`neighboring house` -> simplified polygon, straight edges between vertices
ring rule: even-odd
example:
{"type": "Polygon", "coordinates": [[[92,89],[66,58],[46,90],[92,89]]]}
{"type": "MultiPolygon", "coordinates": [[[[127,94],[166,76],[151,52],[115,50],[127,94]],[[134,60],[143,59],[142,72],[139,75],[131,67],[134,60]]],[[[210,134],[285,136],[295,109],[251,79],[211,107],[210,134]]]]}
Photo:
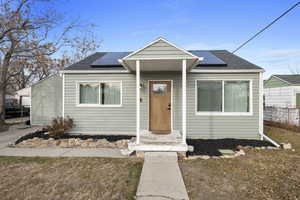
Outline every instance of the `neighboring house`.
{"type": "Polygon", "coordinates": [[[265,81],[264,86],[264,94],[265,106],[281,107],[294,108],[300,108],[300,74],[295,74],[297,75],[272,75],[269,79],[265,81]]]}
{"type": "Polygon", "coordinates": [[[14,98],[17,99],[17,100],[19,104],[29,108],[31,105],[31,89],[30,87],[28,88],[24,88],[15,92],[14,98]]]}
{"type": "Polygon", "coordinates": [[[32,125],[49,125],[52,119],[59,116],[62,116],[62,78],[58,75],[54,75],[42,80],[35,84],[31,88],[31,108],[30,112],[31,122],[32,125]]]}
{"type": "MultiPolygon", "coordinates": [[[[72,117],[76,126],[71,132],[81,134],[127,134],[136,135],[136,145],[131,149],[148,150],[170,150],[187,151],[186,138],[216,139],[221,138],[258,139],[263,136],[263,81],[262,77],[263,69],[225,50],[214,50],[210,51],[200,50],[189,51],[178,47],[164,39],[160,38],[150,44],[134,52],[102,52],[96,53],[66,68],[62,73],[62,115],[72,117]],[[166,134],[158,138],[165,142],[177,142],[177,147],[142,145],[151,136],[155,136],[155,133],[166,134]]],[[[48,93],[44,98],[52,96],[48,93]]],[[[61,90],[57,85],[56,90],[61,90]]],[[[36,102],[32,102],[32,108],[36,102]]],[[[39,115],[36,111],[33,115],[39,115]]]]}

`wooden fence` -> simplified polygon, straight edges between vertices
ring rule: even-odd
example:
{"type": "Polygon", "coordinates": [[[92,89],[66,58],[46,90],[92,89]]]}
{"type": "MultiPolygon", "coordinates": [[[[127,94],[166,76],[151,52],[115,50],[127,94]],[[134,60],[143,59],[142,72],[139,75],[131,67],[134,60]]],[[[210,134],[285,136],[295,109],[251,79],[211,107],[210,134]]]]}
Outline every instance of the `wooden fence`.
{"type": "Polygon", "coordinates": [[[287,124],[299,126],[300,124],[300,116],[299,118],[300,112],[298,108],[291,108],[273,107],[265,107],[264,110],[264,120],[267,121],[283,123],[287,123],[287,124]]]}

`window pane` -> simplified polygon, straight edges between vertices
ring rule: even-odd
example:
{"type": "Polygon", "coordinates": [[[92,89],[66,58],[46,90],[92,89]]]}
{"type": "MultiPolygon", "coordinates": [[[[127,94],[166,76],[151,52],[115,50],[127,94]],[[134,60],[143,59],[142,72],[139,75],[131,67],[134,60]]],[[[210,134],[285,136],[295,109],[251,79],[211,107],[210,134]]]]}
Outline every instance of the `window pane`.
{"type": "Polygon", "coordinates": [[[167,84],[153,84],[153,90],[152,88],[153,92],[153,93],[158,94],[163,94],[167,92],[167,84]]]}
{"type": "Polygon", "coordinates": [[[99,102],[99,87],[98,83],[81,83],[80,86],[80,104],[98,104],[99,102]]]}
{"type": "Polygon", "coordinates": [[[249,81],[225,81],[224,84],[224,108],[225,112],[249,112],[249,81]]]}
{"type": "Polygon", "coordinates": [[[197,81],[197,107],[197,111],[217,111],[221,112],[222,110],[222,82],[220,81],[197,81]]]}
{"type": "Polygon", "coordinates": [[[116,83],[113,82],[109,83],[102,83],[100,84],[101,88],[101,104],[116,105],[114,104],[119,105],[121,103],[120,100],[120,83],[116,83]]]}

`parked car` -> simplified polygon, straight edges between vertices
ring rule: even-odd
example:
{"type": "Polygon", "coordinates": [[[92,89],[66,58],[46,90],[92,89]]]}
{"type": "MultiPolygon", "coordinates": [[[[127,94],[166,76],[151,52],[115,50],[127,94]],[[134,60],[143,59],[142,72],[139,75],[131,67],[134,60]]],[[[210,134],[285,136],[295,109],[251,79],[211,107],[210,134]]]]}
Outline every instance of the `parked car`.
{"type": "Polygon", "coordinates": [[[14,102],[15,101],[7,101],[9,102],[5,102],[5,106],[6,118],[12,118],[16,117],[29,116],[30,112],[30,109],[14,102]]]}

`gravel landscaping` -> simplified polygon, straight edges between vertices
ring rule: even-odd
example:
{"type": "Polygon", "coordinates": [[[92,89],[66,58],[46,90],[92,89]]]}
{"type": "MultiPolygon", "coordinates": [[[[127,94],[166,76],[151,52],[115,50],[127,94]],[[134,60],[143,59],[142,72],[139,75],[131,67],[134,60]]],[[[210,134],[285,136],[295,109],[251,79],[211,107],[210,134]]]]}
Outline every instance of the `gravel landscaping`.
{"type": "Polygon", "coordinates": [[[14,147],[29,148],[45,148],[50,147],[73,148],[112,148],[127,149],[128,143],[133,136],[120,136],[90,135],[71,135],[67,134],[63,136],[58,138],[54,138],[50,137],[46,130],[41,130],[33,133],[28,134],[18,139],[15,143],[14,147]]]}

